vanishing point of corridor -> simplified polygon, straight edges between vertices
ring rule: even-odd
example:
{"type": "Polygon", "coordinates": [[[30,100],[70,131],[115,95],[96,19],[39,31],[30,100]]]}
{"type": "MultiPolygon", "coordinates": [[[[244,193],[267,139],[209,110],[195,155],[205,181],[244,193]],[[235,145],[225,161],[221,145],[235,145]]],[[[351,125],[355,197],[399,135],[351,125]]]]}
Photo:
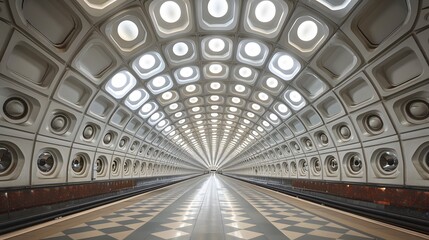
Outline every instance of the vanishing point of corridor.
{"type": "Polygon", "coordinates": [[[170,239],[191,239],[204,240],[217,239],[318,239],[420,239],[420,235],[412,232],[336,210],[321,206],[217,174],[208,174],[160,189],[87,211],[62,218],[4,236],[13,239],[49,239],[54,240],[77,239],[137,239],[141,240],[170,239]]]}

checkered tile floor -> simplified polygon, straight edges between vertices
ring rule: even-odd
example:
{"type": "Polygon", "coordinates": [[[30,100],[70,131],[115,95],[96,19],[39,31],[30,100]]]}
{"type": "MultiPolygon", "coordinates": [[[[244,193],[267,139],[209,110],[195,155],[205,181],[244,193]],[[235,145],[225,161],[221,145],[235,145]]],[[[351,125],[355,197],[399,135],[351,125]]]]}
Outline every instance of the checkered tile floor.
{"type": "Polygon", "coordinates": [[[349,240],[376,239],[374,237],[349,228],[312,214],[271,197],[249,188],[244,189],[235,189],[240,194],[268,220],[290,239],[297,239],[301,240],[306,239],[316,239],[320,240],[327,239],[345,239],[349,240]]]}
{"type": "Polygon", "coordinates": [[[234,186],[228,178],[212,175],[209,177],[199,178],[188,185],[184,184],[163,193],[104,216],[91,220],[46,238],[50,240],[71,239],[124,239],[157,240],[174,239],[178,240],[195,239],[222,239],[229,240],[250,239],[254,240],[271,239],[275,240],[292,239],[306,240],[343,239],[349,240],[360,239],[375,239],[374,237],[315,215],[266,195],[251,188],[234,186]]]}

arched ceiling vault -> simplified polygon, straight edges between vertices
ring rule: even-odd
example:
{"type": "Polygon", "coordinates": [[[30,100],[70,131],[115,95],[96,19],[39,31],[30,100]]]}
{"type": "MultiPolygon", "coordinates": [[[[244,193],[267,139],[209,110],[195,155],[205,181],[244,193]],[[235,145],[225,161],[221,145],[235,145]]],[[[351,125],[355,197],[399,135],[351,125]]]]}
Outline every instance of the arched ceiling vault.
{"type": "MultiPolygon", "coordinates": [[[[134,140],[141,146],[154,147],[165,153],[168,161],[180,161],[191,168],[236,169],[278,159],[309,159],[313,156],[333,155],[340,160],[345,149],[355,149],[362,159],[373,154],[361,151],[388,142],[383,148],[387,150],[386,167],[395,168],[397,164],[388,158],[402,158],[400,149],[403,134],[428,127],[428,108],[427,19],[420,18],[419,11],[425,7],[418,1],[303,0],[299,1],[269,0],[165,0],[143,1],[109,0],[78,0],[70,1],[11,1],[9,15],[3,12],[1,27],[10,39],[5,47],[1,70],[4,77],[40,94],[40,112],[55,116],[55,104],[51,103],[48,110],[43,104],[51,101],[65,106],[82,119],[75,131],[60,139],[84,145],[99,145],[103,138],[116,138],[119,145],[124,141],[131,146],[134,140]],[[98,127],[101,133],[97,142],[88,142],[79,135],[86,131],[90,136],[98,127]],[[26,62],[42,64],[26,71],[13,67],[26,62]],[[35,52],[42,53],[43,57],[36,57],[35,52]]],[[[49,136],[63,130],[64,118],[49,120],[41,120],[35,116],[32,121],[41,126],[22,130],[49,136]]],[[[10,104],[11,112],[6,114],[12,120],[16,105],[10,104]]]]}

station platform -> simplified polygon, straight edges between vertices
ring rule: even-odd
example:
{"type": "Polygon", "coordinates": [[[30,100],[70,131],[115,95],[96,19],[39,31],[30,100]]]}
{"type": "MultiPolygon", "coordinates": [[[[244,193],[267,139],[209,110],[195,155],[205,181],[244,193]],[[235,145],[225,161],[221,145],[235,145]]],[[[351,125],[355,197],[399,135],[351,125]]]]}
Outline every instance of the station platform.
{"type": "Polygon", "coordinates": [[[0,239],[45,239],[54,240],[87,239],[123,239],[154,240],[171,239],[220,240],[253,239],[257,240],[268,239],[294,239],[305,240],[344,239],[348,240],[369,239],[429,239],[426,235],[316,204],[224,176],[212,173],[195,178],[123,200],[24,229],[1,236],[0,239]]]}

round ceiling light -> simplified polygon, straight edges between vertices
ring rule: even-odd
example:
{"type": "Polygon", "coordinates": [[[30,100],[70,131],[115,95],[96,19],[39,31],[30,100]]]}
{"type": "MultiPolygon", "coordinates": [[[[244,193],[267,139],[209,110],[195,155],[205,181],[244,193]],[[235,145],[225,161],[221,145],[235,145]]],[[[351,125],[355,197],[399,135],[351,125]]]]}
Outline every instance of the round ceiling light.
{"type": "Polygon", "coordinates": [[[137,25],[133,22],[129,20],[124,20],[118,25],[117,30],[119,37],[125,41],[132,41],[136,39],[138,35],[139,31],[137,25]]]}
{"type": "Polygon", "coordinates": [[[185,67],[180,70],[180,75],[184,78],[188,78],[194,74],[194,69],[190,67],[185,67]]]}
{"type": "Polygon", "coordinates": [[[296,103],[301,101],[302,100],[302,96],[296,91],[294,91],[296,90],[292,91],[289,93],[289,97],[291,101],[296,102],[296,103]]]}
{"type": "Polygon", "coordinates": [[[286,71],[292,69],[293,65],[294,65],[294,61],[293,61],[292,57],[291,57],[287,55],[283,55],[279,57],[277,61],[279,68],[286,71]]]}
{"type": "Polygon", "coordinates": [[[127,75],[123,72],[119,72],[112,77],[111,82],[112,86],[117,89],[121,89],[121,88],[125,87],[128,81],[127,80],[127,75]]]}
{"type": "Polygon", "coordinates": [[[142,94],[141,91],[137,90],[133,91],[129,96],[129,100],[132,102],[135,102],[140,100],[142,98],[142,94]]]}
{"type": "Polygon", "coordinates": [[[247,78],[251,76],[252,72],[252,70],[250,68],[246,67],[241,67],[239,70],[239,75],[244,78],[247,78]]]}
{"type": "Polygon", "coordinates": [[[172,1],[165,1],[161,6],[159,10],[160,15],[163,20],[168,23],[173,23],[177,22],[180,18],[182,13],[181,14],[181,9],[179,5],[176,2],[172,1]]]}
{"type": "Polygon", "coordinates": [[[221,87],[220,83],[216,82],[212,82],[210,85],[211,88],[215,90],[217,90],[221,87]]]}
{"type": "Polygon", "coordinates": [[[165,85],[166,84],[166,80],[165,77],[159,76],[155,78],[154,78],[152,82],[153,86],[159,88],[165,85]]]}
{"type": "Polygon", "coordinates": [[[208,45],[209,49],[214,52],[220,52],[225,49],[225,41],[219,38],[214,38],[210,40],[209,39],[208,45]]]}
{"type": "Polygon", "coordinates": [[[288,111],[288,109],[286,105],[282,103],[283,104],[279,104],[278,107],[278,109],[280,113],[287,113],[288,111]]]}
{"type": "Polygon", "coordinates": [[[271,88],[276,88],[278,86],[278,82],[277,79],[276,79],[272,77],[271,77],[267,79],[266,82],[267,86],[271,88]]]}
{"type": "Polygon", "coordinates": [[[257,111],[258,111],[262,108],[261,107],[259,104],[253,103],[252,105],[252,109],[253,109],[257,111]]]}
{"type": "Polygon", "coordinates": [[[263,101],[267,101],[269,97],[266,93],[262,92],[261,91],[258,95],[258,98],[263,101]]]}
{"type": "Polygon", "coordinates": [[[297,34],[299,38],[303,41],[309,41],[313,40],[316,36],[318,32],[318,28],[315,22],[308,20],[303,22],[299,25],[299,26],[297,30],[297,34]]]}
{"type": "Polygon", "coordinates": [[[143,106],[141,110],[142,112],[147,113],[151,112],[153,110],[154,106],[152,104],[148,103],[144,105],[143,106]]]}
{"type": "Polygon", "coordinates": [[[246,90],[245,86],[238,84],[235,86],[235,90],[240,93],[244,92],[246,90]]]}
{"type": "Polygon", "coordinates": [[[150,54],[144,54],[139,60],[139,65],[142,69],[147,70],[153,68],[155,66],[156,60],[154,56],[150,54]]]}
{"type": "Polygon", "coordinates": [[[219,64],[212,64],[211,66],[210,64],[209,71],[214,74],[219,74],[222,70],[223,69],[221,65],[219,64]]]}
{"type": "Polygon", "coordinates": [[[208,11],[210,15],[216,18],[220,18],[224,16],[225,16],[228,11],[229,8],[228,3],[226,0],[210,0],[208,3],[208,11]]]}
{"type": "Polygon", "coordinates": [[[269,22],[273,20],[276,14],[276,7],[271,1],[265,0],[257,4],[256,8],[255,9],[255,15],[258,21],[265,23],[269,22]]]}
{"type": "Polygon", "coordinates": [[[188,53],[189,49],[187,44],[183,42],[178,42],[174,44],[172,49],[174,54],[180,57],[184,56],[185,55],[188,53]]]}
{"type": "Polygon", "coordinates": [[[195,91],[196,90],[196,86],[192,84],[187,86],[186,85],[185,90],[190,93],[191,93],[195,91]]]}
{"type": "Polygon", "coordinates": [[[173,96],[173,95],[170,91],[168,92],[163,93],[161,97],[163,98],[161,99],[168,101],[166,100],[170,100],[173,96]]]}
{"type": "Polygon", "coordinates": [[[244,48],[245,53],[249,56],[251,57],[255,57],[259,55],[261,52],[261,47],[258,43],[254,42],[247,42],[244,48]]]}

